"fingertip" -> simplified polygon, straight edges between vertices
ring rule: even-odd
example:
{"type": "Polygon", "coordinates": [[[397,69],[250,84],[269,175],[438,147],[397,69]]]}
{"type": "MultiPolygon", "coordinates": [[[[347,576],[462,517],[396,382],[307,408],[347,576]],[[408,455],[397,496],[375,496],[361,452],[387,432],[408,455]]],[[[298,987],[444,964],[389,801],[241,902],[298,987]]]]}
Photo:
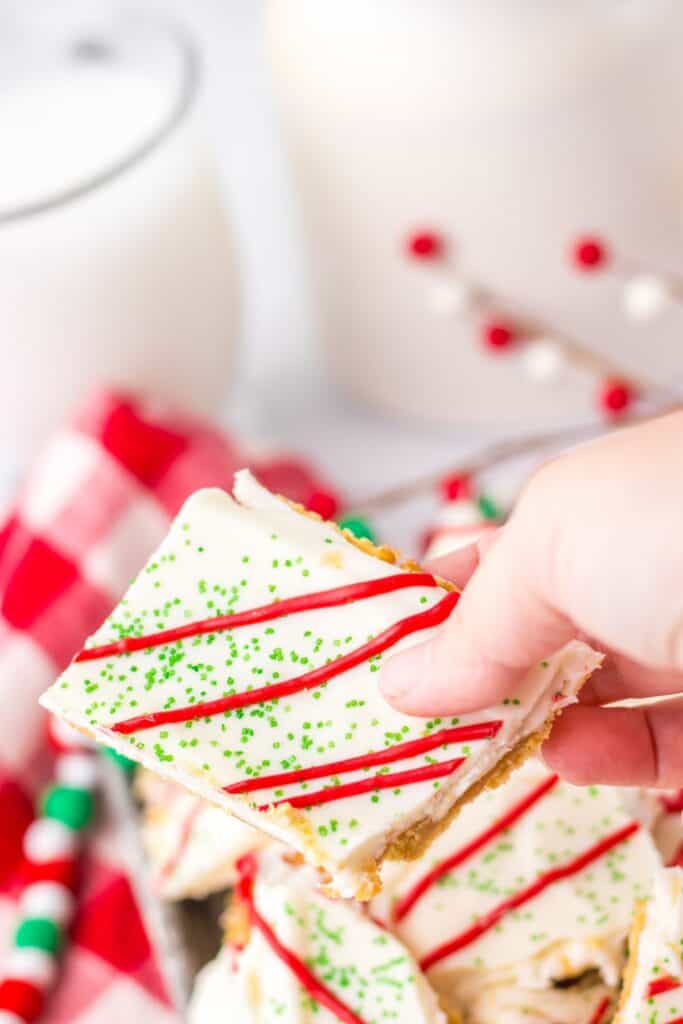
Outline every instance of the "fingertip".
{"type": "Polygon", "coordinates": [[[475,540],[441,556],[425,561],[425,568],[432,573],[450,581],[460,588],[464,588],[473,574],[501,534],[501,529],[488,531],[475,540]]]}
{"type": "Polygon", "coordinates": [[[415,686],[415,678],[421,676],[424,658],[423,645],[416,645],[407,650],[393,656],[381,664],[379,676],[379,688],[383,697],[390,705],[398,710],[405,711],[411,688],[415,686]]]}
{"type": "Polygon", "coordinates": [[[580,759],[573,756],[572,751],[568,752],[550,738],[543,743],[539,753],[540,759],[549,771],[560,776],[565,781],[578,786],[590,785],[596,781],[594,774],[580,759]]]}
{"type": "Polygon", "coordinates": [[[473,542],[439,557],[430,559],[425,562],[425,569],[437,576],[450,581],[460,588],[464,587],[476,569],[479,563],[479,552],[477,544],[473,542]]]}
{"type": "Polygon", "coordinates": [[[549,736],[542,745],[540,753],[546,766],[565,780],[576,785],[588,785],[596,781],[596,772],[600,774],[600,766],[595,764],[595,753],[587,740],[595,726],[595,712],[601,709],[589,704],[581,704],[567,708],[556,718],[549,736]]]}
{"type": "Polygon", "coordinates": [[[646,717],[640,709],[610,708],[578,704],[565,710],[556,721],[550,735],[541,748],[541,756],[548,767],[567,781],[576,785],[604,784],[617,786],[628,785],[657,785],[658,772],[656,751],[646,717]]]}
{"type": "Polygon", "coordinates": [[[446,714],[457,701],[457,696],[446,682],[434,673],[431,646],[430,642],[414,646],[390,658],[381,668],[379,678],[380,691],[385,700],[398,711],[418,717],[428,717],[435,714],[446,714]]]}
{"type": "Polygon", "coordinates": [[[389,658],[382,666],[379,678],[380,689],[385,699],[397,710],[420,717],[466,713],[495,705],[513,692],[521,674],[481,658],[466,655],[443,629],[429,641],[412,647],[389,658]]]}
{"type": "Polygon", "coordinates": [[[526,584],[518,568],[519,555],[514,544],[506,548],[504,539],[479,566],[480,547],[476,544],[455,552],[433,564],[437,572],[454,576],[459,583],[475,562],[476,570],[449,618],[427,641],[395,655],[384,664],[380,677],[383,696],[397,709],[413,715],[458,714],[492,707],[513,694],[520,681],[532,665],[571,638],[571,625],[526,584]]]}

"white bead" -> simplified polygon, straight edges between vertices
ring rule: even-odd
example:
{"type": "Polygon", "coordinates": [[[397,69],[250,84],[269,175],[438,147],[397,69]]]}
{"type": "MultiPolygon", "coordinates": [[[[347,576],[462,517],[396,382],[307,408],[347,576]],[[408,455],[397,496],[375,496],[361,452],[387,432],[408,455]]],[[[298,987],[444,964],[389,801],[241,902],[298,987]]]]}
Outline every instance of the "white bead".
{"type": "Polygon", "coordinates": [[[467,310],[471,303],[473,296],[472,288],[464,281],[459,279],[450,279],[436,282],[430,290],[429,301],[431,311],[438,316],[446,316],[462,314],[467,310]]]}
{"type": "Polygon", "coordinates": [[[57,757],[55,773],[58,781],[67,786],[83,789],[92,789],[97,784],[99,767],[96,757],[90,754],[80,753],[69,753],[57,757]]]}
{"type": "Polygon", "coordinates": [[[26,1024],[24,1019],[9,1011],[0,1009],[0,1024],[26,1024]]]}
{"type": "Polygon", "coordinates": [[[23,840],[23,850],[27,859],[34,863],[43,863],[58,859],[71,857],[75,852],[77,845],[76,835],[73,831],[59,821],[47,818],[34,820],[26,830],[23,840]]]}
{"type": "Polygon", "coordinates": [[[524,347],[521,356],[524,369],[529,376],[538,381],[550,381],[556,379],[560,374],[565,364],[565,358],[559,343],[551,339],[539,339],[528,342],[524,347]]]}
{"type": "Polygon", "coordinates": [[[20,910],[25,917],[42,917],[47,918],[61,925],[66,924],[72,917],[74,906],[74,897],[67,887],[57,882],[49,881],[41,881],[30,884],[23,892],[20,901],[20,910]]]}
{"type": "Polygon", "coordinates": [[[439,512],[437,527],[443,525],[460,527],[480,524],[482,517],[478,504],[474,501],[469,499],[456,499],[447,502],[439,512]]]}
{"type": "Polygon", "coordinates": [[[52,715],[49,720],[48,728],[51,736],[55,744],[59,747],[75,751],[89,750],[94,748],[94,743],[81,732],[62,720],[52,715]]]}
{"type": "Polygon", "coordinates": [[[12,950],[3,965],[3,976],[21,979],[33,984],[36,988],[45,989],[54,982],[56,975],[56,965],[54,957],[42,950],[35,948],[23,948],[12,950]]]}
{"type": "Polygon", "coordinates": [[[629,280],[624,287],[623,294],[623,304],[625,313],[633,319],[642,321],[651,319],[661,314],[671,300],[671,295],[666,282],[654,275],[648,274],[640,274],[629,280]]]}

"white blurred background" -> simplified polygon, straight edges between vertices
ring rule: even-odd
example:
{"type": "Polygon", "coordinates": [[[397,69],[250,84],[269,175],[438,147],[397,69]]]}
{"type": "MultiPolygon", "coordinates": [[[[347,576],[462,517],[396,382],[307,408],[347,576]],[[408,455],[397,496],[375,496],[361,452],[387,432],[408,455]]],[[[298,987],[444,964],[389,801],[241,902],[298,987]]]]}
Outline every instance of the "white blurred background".
{"type": "MultiPolygon", "coordinates": [[[[234,232],[243,294],[242,320],[237,348],[238,370],[222,408],[221,421],[257,441],[313,457],[353,500],[419,474],[442,469],[481,442],[487,431],[446,428],[398,420],[357,402],[333,381],[316,336],[309,284],[291,175],[276,113],[263,33],[261,0],[162,0],[114,5],[108,0],[61,0],[48,8],[44,0],[21,0],[20,13],[87,24],[91,13],[116,9],[175,17],[194,34],[202,53],[202,104],[206,130],[217,157],[221,187],[234,232]]],[[[414,547],[414,522],[428,522],[433,496],[384,515],[380,524],[385,536],[414,547]]],[[[10,465],[8,484],[12,487],[18,467],[10,465]]],[[[13,439],[3,438],[6,452],[13,439]]]]}
{"type": "MultiPolygon", "coordinates": [[[[396,6],[377,0],[361,36],[371,69],[373,46],[390,62],[404,58],[405,27],[413,19],[423,33],[423,57],[434,47],[447,58],[451,37],[438,47],[440,17],[456,42],[463,26],[480,40],[469,72],[486,80],[489,40],[524,63],[529,46],[539,59],[528,71],[528,113],[521,98],[517,114],[504,108],[500,124],[509,132],[520,168],[524,167],[525,133],[539,116],[559,155],[569,146],[566,188],[576,179],[576,206],[559,225],[552,222],[555,178],[536,166],[545,205],[527,235],[515,233],[517,179],[487,208],[485,187],[471,181],[451,195],[451,166],[470,171],[485,154],[489,124],[484,117],[472,165],[459,164],[462,140],[475,140],[466,106],[435,112],[430,159],[412,163],[408,138],[405,169],[392,164],[386,177],[389,200],[374,226],[371,209],[358,209],[358,235],[386,261],[375,279],[372,250],[355,274],[348,255],[349,237],[337,232],[348,249],[335,254],[317,246],[329,280],[340,270],[337,294],[327,308],[359,307],[359,331],[345,321],[335,344],[341,350],[345,330],[360,377],[365,345],[373,348],[375,376],[391,357],[393,338],[403,332],[397,365],[408,368],[392,385],[399,398],[382,404],[400,408],[412,388],[419,393],[414,405],[452,407],[458,419],[458,395],[470,411],[456,424],[435,424],[383,411],[381,400],[364,404],[346,392],[329,373],[314,308],[312,276],[304,254],[301,206],[323,206],[315,189],[334,207],[337,195],[323,190],[336,147],[360,181],[340,201],[340,221],[363,193],[362,173],[367,173],[369,189],[382,187],[381,160],[362,156],[375,137],[360,104],[358,144],[345,145],[345,130],[353,131],[353,104],[331,131],[330,146],[320,148],[321,182],[297,196],[274,94],[263,29],[265,0],[160,0],[114,4],[109,0],[25,0],[6,8],[87,22],[88,13],[115,8],[177,18],[196,37],[202,52],[202,108],[234,239],[242,295],[236,369],[219,412],[222,422],[252,439],[310,456],[324,468],[353,506],[383,488],[448,468],[492,438],[522,429],[537,395],[541,419],[558,405],[560,422],[597,420],[592,384],[584,385],[577,402],[571,386],[553,391],[526,378],[515,358],[486,354],[476,341],[476,318],[455,325],[431,319],[412,266],[400,249],[405,231],[417,226],[425,209],[445,232],[454,234],[458,259],[480,264],[478,271],[512,286],[512,297],[528,304],[585,342],[655,374],[660,365],[667,382],[679,373],[680,311],[646,332],[625,321],[618,305],[620,283],[608,275],[596,286],[570,270],[565,257],[566,231],[603,226],[582,221],[600,218],[642,249],[647,266],[663,235],[663,252],[677,256],[683,207],[683,168],[670,156],[642,168],[641,180],[630,173],[639,151],[638,127],[653,123],[664,140],[677,137],[648,88],[660,55],[671,58],[667,26],[683,22],[672,0],[610,0],[601,10],[518,0],[515,5],[486,3],[492,24],[477,23],[478,5],[466,0],[452,6],[433,0],[426,7],[404,0],[396,6]],[[643,53],[633,96],[643,95],[642,109],[622,111],[622,129],[601,148],[601,125],[610,123],[612,106],[628,105],[624,83],[631,52],[643,53]],[[553,37],[560,43],[564,16],[575,36],[567,46],[558,94],[545,109],[544,75],[554,80],[553,37]],[[574,136],[565,133],[564,102],[589,108],[590,138],[574,170],[573,138],[581,140],[583,112],[578,111],[574,136]],[[439,178],[439,131],[448,144],[443,191],[434,197],[439,178]],[[618,151],[635,115],[633,153],[618,151]],[[601,149],[594,162],[598,192],[591,192],[592,144],[601,149]],[[624,169],[617,189],[611,158],[624,169]],[[384,54],[383,25],[394,33],[384,54]],[[495,265],[497,247],[503,251],[504,272],[495,265]],[[653,174],[662,191],[645,187],[653,174]],[[661,216],[677,202],[676,217],[661,216]],[[605,103],[592,124],[592,107],[605,103]],[[610,209],[612,183],[618,196],[610,209]],[[661,222],[673,224],[667,236],[661,222]],[[611,330],[599,329],[608,317],[611,330]],[[515,46],[506,47],[510,30],[515,46]]],[[[389,509],[379,525],[386,537],[413,547],[412,523],[429,521],[434,494],[389,509]]],[[[344,8],[326,0],[350,35],[336,50],[351,50],[360,4],[344,8]]],[[[408,81],[403,99],[417,136],[425,117],[408,81]]],[[[311,114],[310,133],[325,134],[325,110],[311,114]]],[[[379,138],[390,120],[383,114],[379,73],[377,91],[379,138]]],[[[674,103],[680,82],[656,85],[674,103]]],[[[439,89],[449,85],[449,59],[440,69],[439,89]]],[[[293,13],[315,9],[305,0],[291,0],[293,13]]],[[[302,50],[315,44],[315,15],[302,50]]],[[[334,68],[329,78],[342,89],[345,76],[334,68]]],[[[504,174],[490,177],[492,189],[507,185],[504,174]]],[[[497,75],[504,94],[510,67],[497,75]]],[[[533,183],[523,201],[534,206],[533,183]]],[[[505,134],[496,141],[512,156],[505,134]]]]}
{"type": "MultiPolygon", "coordinates": [[[[158,9],[174,11],[197,35],[205,54],[205,97],[207,120],[238,237],[243,273],[245,303],[239,383],[226,407],[227,420],[249,435],[311,455],[345,486],[352,497],[360,498],[417,474],[439,470],[477,446],[493,430],[449,428],[401,420],[370,409],[341,389],[332,378],[317,338],[314,309],[293,182],[273,96],[272,78],[263,35],[264,0],[169,0],[158,9]]],[[[433,497],[385,513],[381,524],[386,535],[407,546],[415,544],[412,523],[428,521],[433,497]]]]}

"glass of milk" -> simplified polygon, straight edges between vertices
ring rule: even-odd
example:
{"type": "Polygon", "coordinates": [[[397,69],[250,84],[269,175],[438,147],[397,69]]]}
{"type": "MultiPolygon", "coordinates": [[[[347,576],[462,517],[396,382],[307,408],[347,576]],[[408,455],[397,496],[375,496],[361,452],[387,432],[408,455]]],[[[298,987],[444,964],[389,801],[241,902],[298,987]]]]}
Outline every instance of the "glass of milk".
{"type": "Polygon", "coordinates": [[[681,317],[662,318],[651,332],[624,318],[619,279],[608,272],[588,280],[571,267],[566,253],[571,240],[586,232],[604,236],[613,252],[652,268],[680,267],[683,232],[683,134],[679,129],[683,107],[683,3],[672,0],[415,0],[321,2],[317,0],[267,0],[265,24],[276,89],[290,151],[317,302],[318,329],[339,379],[356,394],[391,411],[454,423],[506,424],[512,429],[573,420],[593,414],[596,383],[590,375],[569,370],[550,388],[527,374],[518,351],[494,358],[479,342],[479,320],[471,312],[442,309],[442,279],[477,283],[497,295],[506,311],[526,313],[633,371],[670,383],[681,369],[681,317]],[[422,230],[437,230],[446,240],[446,256],[437,268],[406,258],[405,238],[422,230]]]}
{"type": "Polygon", "coordinates": [[[26,17],[24,5],[17,5],[18,17],[0,13],[0,353],[0,464],[21,466],[83,393],[101,384],[143,389],[197,411],[212,413],[227,396],[239,310],[236,264],[212,158],[197,118],[199,60],[191,39],[177,26],[143,18],[72,19],[59,3],[59,14],[26,17]]]}

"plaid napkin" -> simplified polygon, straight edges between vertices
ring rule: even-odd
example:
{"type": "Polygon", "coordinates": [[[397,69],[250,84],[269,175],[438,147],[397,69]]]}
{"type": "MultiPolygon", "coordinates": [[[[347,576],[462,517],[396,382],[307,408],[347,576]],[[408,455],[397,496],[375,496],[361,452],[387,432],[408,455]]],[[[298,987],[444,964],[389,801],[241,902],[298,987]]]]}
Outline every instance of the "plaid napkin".
{"type": "MultiPolygon", "coordinates": [[[[305,504],[326,489],[307,466],[290,457],[255,454],[200,422],[154,401],[108,392],[95,395],[51,443],[30,474],[0,532],[0,810],[2,826],[0,845],[0,970],[15,922],[22,834],[33,817],[34,800],[50,771],[50,755],[45,743],[44,715],[36,700],[119,599],[124,588],[165,533],[168,524],[190,492],[202,486],[230,487],[234,471],[247,464],[265,485],[305,504]]],[[[77,915],[60,983],[49,999],[44,1024],[91,1024],[144,1019],[147,1024],[171,1024],[176,1018],[126,872],[121,837],[113,822],[103,821],[92,836],[77,915]]]]}

